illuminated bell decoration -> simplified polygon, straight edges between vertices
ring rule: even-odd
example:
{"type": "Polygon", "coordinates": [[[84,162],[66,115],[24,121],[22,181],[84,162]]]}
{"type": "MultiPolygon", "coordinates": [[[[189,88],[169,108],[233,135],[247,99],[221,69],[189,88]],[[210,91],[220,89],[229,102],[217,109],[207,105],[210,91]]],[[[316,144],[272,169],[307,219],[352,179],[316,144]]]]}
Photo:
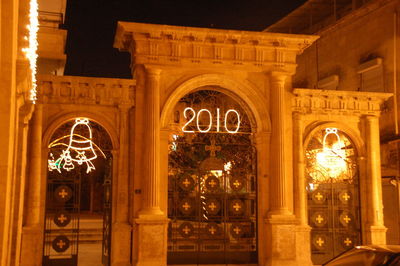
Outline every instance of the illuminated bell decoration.
{"type": "MultiPolygon", "coordinates": [[[[63,150],[59,158],[54,161],[54,157],[49,160],[49,171],[56,170],[61,173],[61,169],[69,171],[75,168],[75,162],[79,165],[86,164],[87,168],[85,173],[88,173],[96,169],[92,162],[97,156],[95,151],[93,147],[92,136],[92,132],[87,118],[77,118],[72,128],[69,137],[69,143],[66,150],[63,150]],[[79,132],[83,132],[86,134],[76,134],[75,131],[79,132]]],[[[54,155],[50,154],[51,158],[54,155]]]]}
{"type": "Polygon", "coordinates": [[[346,160],[346,152],[344,148],[345,146],[343,142],[341,141],[337,128],[325,128],[325,134],[323,138],[323,147],[321,151],[316,154],[316,159],[314,169],[310,175],[314,181],[314,182],[319,183],[330,182],[330,181],[334,182],[339,180],[348,179],[347,172],[348,174],[348,164],[346,160]],[[328,145],[327,141],[328,135],[332,139],[337,140],[332,143],[328,145]]]}

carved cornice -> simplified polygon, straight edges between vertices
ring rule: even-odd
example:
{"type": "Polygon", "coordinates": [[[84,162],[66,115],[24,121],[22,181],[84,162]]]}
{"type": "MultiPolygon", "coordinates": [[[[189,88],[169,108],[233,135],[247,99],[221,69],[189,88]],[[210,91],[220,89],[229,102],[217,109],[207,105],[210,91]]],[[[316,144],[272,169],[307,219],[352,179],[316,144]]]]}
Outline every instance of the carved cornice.
{"type": "Polygon", "coordinates": [[[319,37],[308,35],[281,34],[264,32],[256,32],[187,27],[124,22],[118,22],[114,45],[118,49],[131,52],[135,64],[153,64],[181,66],[189,64],[203,66],[224,66],[232,68],[244,68],[256,71],[268,71],[272,68],[286,69],[290,72],[294,72],[296,65],[296,56],[313,43],[319,37]]]}
{"type": "Polygon", "coordinates": [[[92,105],[115,106],[134,106],[135,94],[136,80],[120,79],[83,77],[75,76],[38,75],[38,100],[43,103],[52,104],[83,104],[92,105]]]}
{"type": "Polygon", "coordinates": [[[302,113],[325,114],[340,114],[361,115],[365,115],[369,114],[374,115],[378,115],[382,109],[382,104],[394,94],[390,93],[370,92],[348,91],[327,90],[309,89],[301,89],[297,88],[292,91],[295,96],[293,99],[292,108],[293,111],[297,111],[302,113]]]}

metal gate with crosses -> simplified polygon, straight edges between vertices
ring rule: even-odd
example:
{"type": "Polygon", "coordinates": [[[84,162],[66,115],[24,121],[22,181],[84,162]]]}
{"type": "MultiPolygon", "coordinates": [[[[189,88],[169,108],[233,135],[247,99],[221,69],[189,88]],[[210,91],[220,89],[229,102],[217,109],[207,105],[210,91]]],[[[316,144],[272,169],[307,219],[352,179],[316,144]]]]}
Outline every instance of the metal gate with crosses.
{"type": "Polygon", "coordinates": [[[206,90],[189,94],[178,103],[176,113],[175,122],[182,124],[174,127],[182,128],[183,123],[186,132],[171,135],[169,155],[168,190],[168,217],[170,221],[168,231],[168,264],[244,264],[257,263],[257,179],[256,150],[252,143],[252,137],[250,123],[243,109],[229,97],[219,92],[206,90]],[[190,110],[194,117],[185,116],[186,120],[178,118],[184,106],[190,110]],[[197,123],[190,123],[194,118],[195,112],[198,112],[197,123]],[[222,125],[231,130],[231,132],[221,132],[222,125]],[[234,119],[228,121],[229,111],[234,119]],[[235,119],[234,111],[241,120],[235,119]],[[233,134],[231,129],[237,129],[233,134]]]}
{"type": "Polygon", "coordinates": [[[324,128],[314,134],[309,143],[306,152],[306,166],[308,182],[307,186],[308,194],[308,217],[309,223],[312,228],[311,233],[311,246],[312,260],[314,264],[322,264],[339,254],[357,245],[361,244],[361,228],[359,182],[359,175],[357,161],[357,152],[354,145],[346,134],[337,128],[324,128]]]}
{"type": "Polygon", "coordinates": [[[73,121],[67,122],[58,128],[54,133],[49,144],[46,201],[43,252],[43,265],[72,266],[78,264],[79,231],[79,223],[81,203],[81,184],[83,179],[88,178],[99,180],[103,185],[103,228],[102,261],[103,265],[110,265],[111,213],[111,191],[112,169],[111,140],[104,128],[86,118],[77,118],[73,121]]]}

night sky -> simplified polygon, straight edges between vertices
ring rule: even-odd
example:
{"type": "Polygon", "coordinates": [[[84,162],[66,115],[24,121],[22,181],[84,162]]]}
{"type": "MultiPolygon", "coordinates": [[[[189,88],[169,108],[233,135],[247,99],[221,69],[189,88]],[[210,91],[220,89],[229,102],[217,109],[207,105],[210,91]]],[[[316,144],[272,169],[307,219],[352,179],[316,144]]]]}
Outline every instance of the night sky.
{"type": "Polygon", "coordinates": [[[126,21],[184,26],[260,31],[281,18],[302,4],[305,0],[210,0],[80,0],[68,0],[64,27],[68,30],[67,45],[66,44],[67,62],[64,75],[74,75],[100,77],[131,78],[129,66],[130,59],[128,54],[120,52],[112,47],[117,21],[126,21]]]}

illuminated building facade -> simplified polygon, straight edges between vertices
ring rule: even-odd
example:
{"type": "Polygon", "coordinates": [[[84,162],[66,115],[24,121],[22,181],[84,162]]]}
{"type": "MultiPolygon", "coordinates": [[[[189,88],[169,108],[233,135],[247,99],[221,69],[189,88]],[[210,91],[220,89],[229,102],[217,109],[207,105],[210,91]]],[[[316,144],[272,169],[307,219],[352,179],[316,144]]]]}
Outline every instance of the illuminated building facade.
{"type": "MultiPolygon", "coordinates": [[[[13,52],[10,65],[2,61],[2,73],[10,76],[2,81],[10,94],[0,99],[4,103],[1,124],[10,131],[3,131],[1,141],[8,150],[2,153],[1,168],[4,174],[1,197],[1,265],[75,265],[83,255],[85,242],[92,242],[82,233],[95,223],[94,216],[100,220],[101,234],[98,258],[103,265],[177,265],[181,264],[304,265],[320,264],[335,255],[358,244],[386,244],[386,229],[383,213],[380,150],[380,135],[392,125],[386,121],[380,126],[379,117],[392,117],[387,108],[394,91],[389,89],[373,90],[359,89],[349,83],[338,89],[324,88],[338,82],[340,76],[330,77],[314,86],[314,71],[328,70],[333,58],[320,58],[320,70],[310,63],[316,43],[330,37],[329,31],[316,35],[224,30],[119,22],[113,47],[131,53],[133,80],[60,76],[65,58],[60,50],[40,48],[40,34],[50,34],[58,47],[63,45],[65,31],[50,28],[39,32],[38,96],[35,106],[29,100],[30,81],[27,60],[17,54],[17,42],[5,42],[3,48],[13,52]],[[307,81],[305,86],[295,86],[307,81]],[[24,87],[24,93],[16,95],[24,87]]],[[[368,11],[370,16],[398,6],[397,1],[376,1],[355,10],[356,14],[368,11]]],[[[19,23],[10,23],[14,40],[24,37],[15,28],[26,24],[28,17],[15,15],[19,23]]],[[[28,1],[14,1],[23,10],[28,11],[28,1]]],[[[15,14],[16,6],[10,4],[8,14],[15,14]]],[[[368,77],[361,76],[363,84],[370,85],[368,77]]]]}

